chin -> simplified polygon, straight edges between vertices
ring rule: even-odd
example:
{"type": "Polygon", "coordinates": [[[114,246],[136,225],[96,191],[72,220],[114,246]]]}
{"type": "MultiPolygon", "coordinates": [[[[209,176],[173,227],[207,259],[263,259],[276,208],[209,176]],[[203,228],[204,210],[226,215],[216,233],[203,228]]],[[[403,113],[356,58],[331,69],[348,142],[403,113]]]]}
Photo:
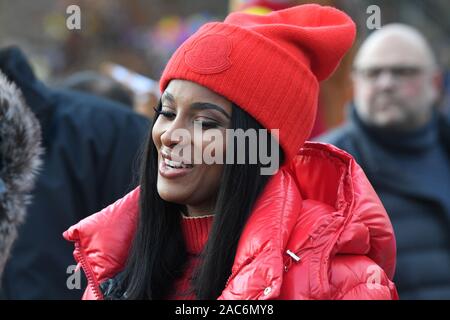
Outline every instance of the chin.
{"type": "Polygon", "coordinates": [[[168,202],[180,204],[185,204],[187,200],[189,197],[189,193],[182,186],[179,188],[172,186],[168,186],[166,185],[162,186],[158,186],[157,190],[160,197],[164,200],[168,202]]]}

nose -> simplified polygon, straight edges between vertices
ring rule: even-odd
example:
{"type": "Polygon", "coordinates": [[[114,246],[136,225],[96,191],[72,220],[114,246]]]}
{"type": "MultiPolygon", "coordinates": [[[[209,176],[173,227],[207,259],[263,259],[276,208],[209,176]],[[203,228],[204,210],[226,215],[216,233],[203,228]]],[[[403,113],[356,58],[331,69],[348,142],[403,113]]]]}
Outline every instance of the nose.
{"type": "Polygon", "coordinates": [[[180,120],[175,119],[175,120],[169,123],[160,137],[162,145],[171,148],[181,143],[188,144],[190,140],[190,134],[188,130],[184,127],[180,120]]]}
{"type": "Polygon", "coordinates": [[[383,70],[377,78],[375,82],[376,85],[378,89],[383,90],[387,90],[392,89],[395,85],[396,82],[394,77],[392,73],[388,70],[383,70]]]}

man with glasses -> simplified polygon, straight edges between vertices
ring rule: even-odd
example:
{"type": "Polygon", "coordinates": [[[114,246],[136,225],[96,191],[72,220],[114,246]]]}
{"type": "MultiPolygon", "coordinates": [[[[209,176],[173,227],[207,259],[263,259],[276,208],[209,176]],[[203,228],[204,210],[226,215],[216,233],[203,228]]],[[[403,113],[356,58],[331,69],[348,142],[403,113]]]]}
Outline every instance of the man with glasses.
{"type": "Polygon", "coordinates": [[[439,97],[440,75],[432,50],[422,35],[412,27],[400,24],[390,24],[373,33],[364,41],[355,58],[352,78],[354,85],[354,101],[349,110],[349,119],[343,126],[319,138],[319,141],[331,143],[351,153],[363,168],[377,192],[390,216],[396,234],[398,255],[395,281],[398,288],[400,299],[450,299],[450,120],[436,106],[439,97]]]}

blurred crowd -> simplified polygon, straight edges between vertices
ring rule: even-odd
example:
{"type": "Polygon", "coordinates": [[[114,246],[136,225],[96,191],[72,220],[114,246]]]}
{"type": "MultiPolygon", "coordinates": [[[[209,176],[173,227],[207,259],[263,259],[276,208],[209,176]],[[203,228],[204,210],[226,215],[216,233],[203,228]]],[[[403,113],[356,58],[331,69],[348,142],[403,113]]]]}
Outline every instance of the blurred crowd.
{"type": "MultiPolygon", "coordinates": [[[[240,10],[260,14],[311,1],[194,1],[191,8],[180,0],[169,3],[129,1],[78,1],[84,15],[81,30],[71,32],[60,26],[65,24],[67,1],[49,2],[41,18],[45,41],[31,41],[23,30],[16,33],[2,26],[2,22],[17,18],[20,6],[32,6],[29,2],[17,1],[10,7],[11,1],[0,1],[0,299],[80,299],[85,278],[79,287],[69,289],[68,280],[73,270],[72,246],[61,238],[62,232],[77,221],[102,209],[135,188],[138,183],[136,173],[145,140],[160,97],[158,77],[168,58],[178,46],[204,22],[223,18],[228,11],[240,10]]],[[[321,85],[318,114],[311,139],[332,144],[350,153],[361,166],[389,214],[397,239],[397,266],[395,280],[401,299],[450,299],[450,60],[449,21],[438,14],[450,8],[446,1],[397,1],[331,1],[315,1],[347,11],[358,24],[358,43],[345,58],[333,76],[321,85]],[[366,24],[368,4],[377,4],[381,9],[382,29],[368,30],[366,24]]]]}

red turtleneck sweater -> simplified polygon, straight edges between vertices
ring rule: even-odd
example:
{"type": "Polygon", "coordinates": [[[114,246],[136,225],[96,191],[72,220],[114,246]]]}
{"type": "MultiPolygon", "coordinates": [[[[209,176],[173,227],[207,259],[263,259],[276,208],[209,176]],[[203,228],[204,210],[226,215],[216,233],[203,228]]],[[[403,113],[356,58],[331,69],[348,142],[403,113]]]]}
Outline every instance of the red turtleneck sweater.
{"type": "Polygon", "coordinates": [[[183,215],[182,222],[182,230],[188,254],[188,259],[185,272],[182,278],[178,279],[175,284],[175,289],[173,293],[169,298],[171,300],[195,300],[195,294],[187,292],[191,289],[190,282],[194,269],[198,265],[199,256],[203,249],[207,241],[213,219],[212,215],[200,217],[187,217],[183,215]]]}

